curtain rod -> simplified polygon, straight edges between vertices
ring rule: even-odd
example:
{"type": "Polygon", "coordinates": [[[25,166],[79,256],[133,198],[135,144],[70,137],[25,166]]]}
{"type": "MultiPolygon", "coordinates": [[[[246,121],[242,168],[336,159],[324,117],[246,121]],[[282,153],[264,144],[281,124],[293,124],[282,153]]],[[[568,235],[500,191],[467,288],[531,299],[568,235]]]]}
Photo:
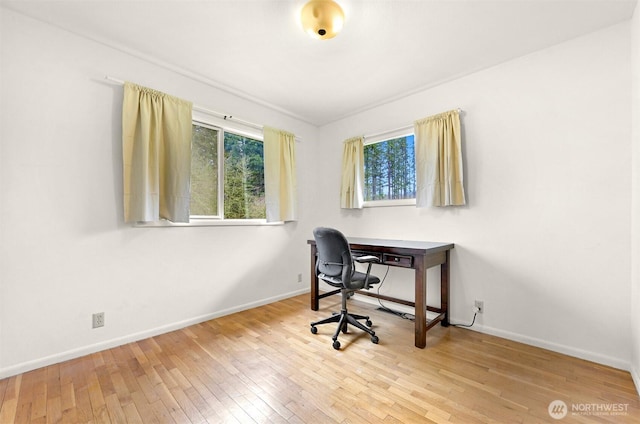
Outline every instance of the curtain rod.
{"type": "MultiPolygon", "coordinates": [[[[367,138],[372,138],[382,136],[387,134],[396,132],[404,130],[408,130],[413,128],[413,124],[408,125],[390,130],[383,131],[378,133],[366,135],[362,136],[366,139],[367,138]]],[[[461,113],[464,111],[460,108],[456,108],[458,109],[452,109],[458,111],[456,112],[461,113]]]]}
{"type": "MultiPolygon", "coordinates": [[[[229,120],[233,119],[233,121],[256,129],[263,130],[264,126],[237,118],[235,118],[231,115],[218,112],[195,105],[193,105],[193,110],[213,115],[224,119],[225,120],[229,120]]],[[[105,78],[107,80],[120,85],[124,85],[125,82],[121,80],[107,75],[105,78]]],[[[296,136],[296,140],[300,141],[300,139],[296,136]]]]}

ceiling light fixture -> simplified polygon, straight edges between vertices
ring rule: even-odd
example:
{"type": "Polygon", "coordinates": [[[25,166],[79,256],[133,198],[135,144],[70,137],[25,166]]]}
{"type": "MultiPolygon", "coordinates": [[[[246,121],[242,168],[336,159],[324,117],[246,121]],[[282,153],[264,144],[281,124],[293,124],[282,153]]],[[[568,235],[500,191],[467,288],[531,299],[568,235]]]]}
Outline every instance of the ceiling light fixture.
{"type": "Polygon", "coordinates": [[[318,39],[329,39],[334,37],[339,33],[343,26],[344,20],[344,13],[341,7],[334,0],[311,0],[303,6],[301,13],[301,21],[303,29],[312,37],[318,39]]]}

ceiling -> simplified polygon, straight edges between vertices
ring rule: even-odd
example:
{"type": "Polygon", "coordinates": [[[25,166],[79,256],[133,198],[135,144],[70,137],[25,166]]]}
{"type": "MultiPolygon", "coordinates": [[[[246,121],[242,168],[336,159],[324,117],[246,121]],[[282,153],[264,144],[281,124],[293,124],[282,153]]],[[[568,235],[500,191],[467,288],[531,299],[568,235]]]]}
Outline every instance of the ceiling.
{"type": "MultiPolygon", "coordinates": [[[[132,1],[66,0],[0,0],[3,6],[143,58],[214,86],[260,103],[312,124],[319,126],[441,83],[631,18],[637,0],[338,0],[345,10],[346,20],[344,29],[337,37],[329,40],[313,40],[299,26],[296,18],[305,0],[138,0],[132,1]]],[[[125,79],[128,75],[113,75],[125,79]]]]}

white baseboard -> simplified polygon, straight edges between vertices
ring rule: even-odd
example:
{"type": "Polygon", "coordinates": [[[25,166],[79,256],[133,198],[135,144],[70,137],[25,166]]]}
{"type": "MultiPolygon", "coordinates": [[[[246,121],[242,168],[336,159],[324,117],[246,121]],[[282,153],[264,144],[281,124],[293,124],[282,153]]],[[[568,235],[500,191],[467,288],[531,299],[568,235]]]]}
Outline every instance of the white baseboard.
{"type": "Polygon", "coordinates": [[[0,379],[30,371],[39,368],[73,359],[79,357],[158,335],[177,330],[206,321],[227,315],[261,306],[308,292],[310,288],[307,288],[276,296],[218,311],[178,322],[113,339],[104,341],[48,356],[10,366],[11,367],[0,368],[0,379]]]}
{"type": "Polygon", "coordinates": [[[631,375],[635,385],[637,391],[639,396],[640,396],[640,370],[632,366],[631,369],[631,375]]]}
{"type": "MultiPolygon", "coordinates": [[[[630,371],[631,365],[629,361],[619,358],[609,356],[577,348],[527,336],[477,324],[469,329],[487,334],[522,343],[575,357],[626,371],[630,371]]],[[[457,322],[455,319],[451,321],[457,322]]]]}

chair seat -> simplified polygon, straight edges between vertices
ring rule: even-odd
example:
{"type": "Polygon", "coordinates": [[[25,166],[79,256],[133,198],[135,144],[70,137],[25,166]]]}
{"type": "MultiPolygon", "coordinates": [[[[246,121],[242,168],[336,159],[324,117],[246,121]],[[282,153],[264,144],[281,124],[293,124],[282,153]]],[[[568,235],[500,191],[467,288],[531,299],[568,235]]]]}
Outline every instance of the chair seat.
{"type": "MultiPolygon", "coordinates": [[[[356,271],[353,275],[349,284],[347,288],[350,290],[358,290],[364,288],[366,276],[367,274],[356,271]]],[[[343,283],[340,277],[328,276],[324,274],[320,274],[317,276],[328,284],[333,286],[343,288],[343,283]]],[[[379,278],[373,275],[369,275],[369,285],[376,284],[380,282],[379,278]]]]}

